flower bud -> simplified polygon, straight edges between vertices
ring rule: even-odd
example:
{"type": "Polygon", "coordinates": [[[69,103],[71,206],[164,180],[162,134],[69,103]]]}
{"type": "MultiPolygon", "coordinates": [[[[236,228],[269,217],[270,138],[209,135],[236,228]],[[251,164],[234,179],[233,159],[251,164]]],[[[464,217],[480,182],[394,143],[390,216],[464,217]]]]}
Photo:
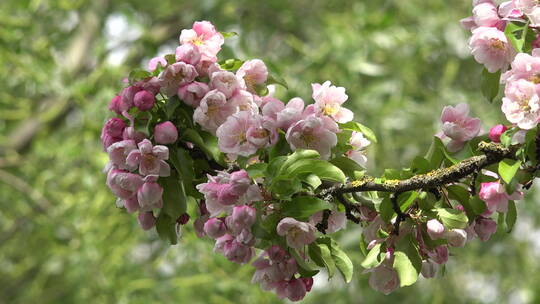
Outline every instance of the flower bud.
{"type": "Polygon", "coordinates": [[[178,137],[178,133],[177,129],[172,122],[168,121],[164,122],[156,125],[154,129],[154,137],[155,141],[159,144],[171,144],[177,141],[178,137]]]}
{"type": "Polygon", "coordinates": [[[480,217],[475,221],[474,230],[478,236],[482,241],[486,241],[490,239],[491,235],[495,233],[497,229],[497,223],[493,220],[489,218],[486,218],[480,217]]]}
{"type": "Polygon", "coordinates": [[[163,189],[160,185],[155,182],[145,182],[137,192],[137,198],[142,211],[149,211],[155,208],[161,208],[163,205],[162,199],[163,189]]]}
{"type": "Polygon", "coordinates": [[[252,207],[245,205],[240,206],[234,206],[232,213],[232,222],[236,228],[240,228],[249,229],[255,223],[256,219],[256,209],[252,207]]]}
{"type": "Polygon", "coordinates": [[[243,244],[235,240],[225,243],[223,249],[224,256],[231,261],[240,264],[244,264],[250,261],[253,256],[255,252],[253,248],[249,246],[243,244]]]}
{"type": "Polygon", "coordinates": [[[108,109],[113,112],[114,112],[119,115],[121,114],[122,110],[121,97],[117,95],[111,100],[108,106],[108,109]]]}
{"type": "Polygon", "coordinates": [[[143,230],[148,230],[155,226],[156,220],[156,219],[151,211],[149,212],[140,212],[138,216],[138,222],[140,226],[141,226],[143,230]]]}
{"type": "Polygon", "coordinates": [[[139,143],[146,138],[146,136],[143,132],[137,131],[134,127],[130,126],[131,127],[126,127],[123,132],[122,137],[124,140],[128,140],[129,139],[134,140],[137,145],[139,143]]]}
{"type": "Polygon", "coordinates": [[[499,124],[492,127],[489,132],[489,137],[493,142],[498,143],[500,142],[500,137],[507,129],[507,127],[501,124],[499,124]]]}
{"type": "Polygon", "coordinates": [[[426,261],[422,261],[422,263],[421,274],[426,278],[433,278],[436,274],[438,270],[438,265],[432,261],[428,260],[424,260],[426,261]]]}
{"type": "Polygon", "coordinates": [[[440,264],[445,264],[448,260],[449,254],[448,247],[442,245],[437,247],[432,251],[428,251],[427,253],[428,255],[435,263],[440,264]]]}
{"type": "Polygon", "coordinates": [[[306,293],[306,286],[303,281],[304,280],[298,279],[293,279],[288,282],[285,292],[287,298],[292,301],[299,301],[303,299],[305,297],[306,293]]]}
{"type": "Polygon", "coordinates": [[[139,210],[139,206],[140,207],[137,199],[136,196],[131,197],[131,198],[123,200],[123,204],[126,209],[128,213],[132,213],[139,210]]]}
{"type": "Polygon", "coordinates": [[[461,229],[453,229],[445,233],[445,236],[447,240],[449,245],[455,247],[463,247],[467,241],[467,234],[465,230],[461,229]]]}
{"type": "Polygon", "coordinates": [[[304,278],[300,278],[303,282],[306,288],[307,293],[308,292],[311,291],[313,284],[314,281],[312,277],[306,278],[308,277],[302,277],[304,278]]]}
{"type": "Polygon", "coordinates": [[[110,118],[105,124],[103,128],[102,132],[112,137],[122,137],[123,132],[126,127],[126,123],[122,119],[118,118],[110,118]]]}
{"type": "Polygon", "coordinates": [[[443,236],[445,228],[444,227],[439,221],[435,219],[432,219],[427,222],[427,232],[431,239],[435,240],[440,238],[443,236]]]}
{"type": "Polygon", "coordinates": [[[147,111],[151,109],[154,105],[155,101],[155,97],[149,92],[145,90],[144,90],[137,92],[134,96],[134,103],[137,108],[142,111],[147,111]]]}
{"type": "Polygon", "coordinates": [[[369,278],[369,283],[370,287],[386,295],[390,294],[392,292],[399,287],[399,279],[397,273],[394,269],[389,267],[382,264],[374,269],[369,278]]]}
{"type": "Polygon", "coordinates": [[[183,213],[185,214],[180,215],[178,219],[177,218],[177,223],[181,225],[184,225],[188,223],[190,218],[189,214],[187,213],[183,213]]]}
{"type": "Polygon", "coordinates": [[[216,218],[209,218],[204,225],[204,232],[210,237],[214,239],[217,239],[225,235],[227,229],[222,219],[216,218]]]}
{"type": "Polygon", "coordinates": [[[272,245],[271,247],[267,249],[268,258],[274,262],[284,261],[283,260],[285,259],[286,255],[286,251],[278,245],[272,245]]]}

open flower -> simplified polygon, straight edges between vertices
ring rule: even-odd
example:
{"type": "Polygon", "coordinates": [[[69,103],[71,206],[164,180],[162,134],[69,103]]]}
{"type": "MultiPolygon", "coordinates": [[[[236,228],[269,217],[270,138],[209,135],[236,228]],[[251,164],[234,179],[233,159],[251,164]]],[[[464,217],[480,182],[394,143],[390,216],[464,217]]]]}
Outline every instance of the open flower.
{"type": "Polygon", "coordinates": [[[367,140],[361,132],[353,131],[350,139],[349,144],[354,148],[344,153],[345,155],[356,162],[361,166],[365,168],[367,164],[367,157],[364,151],[371,143],[368,139],[367,140]]]}
{"type": "Polygon", "coordinates": [[[508,208],[508,200],[519,200],[523,198],[523,193],[519,191],[515,191],[512,195],[507,195],[504,185],[497,181],[495,182],[490,182],[482,183],[480,191],[479,196],[486,204],[487,209],[484,215],[488,215],[496,211],[499,212],[507,212],[508,208]]]}
{"type": "Polygon", "coordinates": [[[292,125],[288,130],[286,135],[286,139],[293,151],[300,148],[317,150],[320,154],[322,159],[326,159],[330,158],[331,148],[337,144],[337,137],[335,133],[338,131],[337,125],[333,121],[315,115],[311,115],[301,120],[292,125]]]}
{"type": "Polygon", "coordinates": [[[399,279],[396,271],[392,268],[383,264],[372,270],[369,280],[370,287],[386,295],[390,294],[392,292],[399,287],[399,279]]]}
{"type": "Polygon", "coordinates": [[[219,126],[225,122],[228,117],[237,112],[237,107],[228,101],[223,93],[217,90],[212,90],[207,93],[201,101],[199,107],[195,110],[193,118],[202,128],[210,132],[215,133],[219,126]]]}
{"type": "Polygon", "coordinates": [[[198,76],[198,74],[194,66],[187,64],[183,62],[178,62],[173,64],[166,67],[164,71],[160,74],[159,79],[159,83],[161,87],[161,91],[168,96],[172,96],[176,95],[178,90],[180,86],[190,83],[198,76]]]}
{"type": "Polygon", "coordinates": [[[345,92],[345,88],[333,86],[330,81],[325,81],[322,85],[317,83],[311,85],[313,91],[312,96],[315,101],[315,112],[332,117],[336,122],[343,123],[351,121],[354,115],[353,112],[348,109],[342,107],[342,104],[349,98],[345,92]]]}
{"type": "Polygon", "coordinates": [[[494,73],[499,70],[504,70],[512,60],[515,55],[515,51],[508,41],[504,33],[496,28],[490,27],[480,27],[473,30],[473,34],[469,41],[469,46],[476,61],[484,65],[490,73],[494,73]]]}
{"type": "MultiPolygon", "coordinates": [[[[328,217],[328,225],[326,231],[327,234],[331,234],[345,228],[347,220],[346,215],[344,212],[335,211],[331,211],[328,217]]],[[[310,217],[310,223],[314,226],[322,222],[323,216],[323,211],[319,211],[310,217]]]]}
{"type": "Polygon", "coordinates": [[[241,82],[241,86],[245,88],[252,93],[256,93],[256,87],[263,84],[266,82],[268,75],[268,71],[266,66],[262,60],[258,59],[252,59],[254,60],[249,60],[243,63],[236,73],[236,75],[241,82]]]}
{"type": "Polygon", "coordinates": [[[286,237],[287,245],[293,248],[299,249],[315,241],[316,237],[315,233],[316,229],[312,224],[298,221],[290,217],[286,217],[281,220],[277,226],[277,231],[278,235],[286,237]]]}
{"type": "Polygon", "coordinates": [[[444,107],[441,117],[443,124],[442,128],[443,134],[451,139],[448,145],[448,151],[455,152],[459,150],[464,146],[465,142],[470,140],[477,136],[480,131],[480,124],[481,122],[479,118],[473,118],[468,116],[469,112],[469,105],[461,103],[454,107],[450,106],[444,107]]]}
{"type": "Polygon", "coordinates": [[[535,127],[540,119],[540,99],[537,93],[536,85],[533,83],[523,79],[519,79],[510,83],[508,83],[505,89],[505,97],[502,99],[503,103],[501,108],[509,122],[517,124],[519,128],[527,130],[535,127]]]}
{"type": "Polygon", "coordinates": [[[169,149],[165,146],[159,145],[153,146],[151,142],[147,139],[145,139],[138,144],[138,149],[130,152],[127,158],[127,164],[136,168],[138,165],[140,174],[145,176],[149,175],[170,176],[170,166],[166,161],[169,157],[169,149]]]}
{"type": "Polygon", "coordinates": [[[224,38],[222,34],[216,30],[213,24],[207,21],[199,21],[194,23],[192,29],[185,29],[181,31],[181,34],[179,39],[181,44],[186,44],[188,43],[198,47],[201,54],[201,59],[215,62],[218,58],[216,56],[224,42],[224,38]]]}

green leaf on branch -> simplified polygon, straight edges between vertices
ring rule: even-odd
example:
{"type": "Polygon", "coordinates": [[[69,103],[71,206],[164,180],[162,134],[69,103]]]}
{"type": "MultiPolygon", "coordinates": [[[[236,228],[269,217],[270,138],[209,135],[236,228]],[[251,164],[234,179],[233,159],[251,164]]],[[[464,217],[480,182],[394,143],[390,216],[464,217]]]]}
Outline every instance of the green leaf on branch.
{"type": "Polygon", "coordinates": [[[368,253],[364,260],[361,264],[361,266],[367,269],[373,268],[378,266],[379,265],[383,262],[383,260],[379,260],[379,255],[381,252],[381,248],[382,244],[379,243],[374,246],[368,253]]]}
{"type": "Polygon", "coordinates": [[[276,84],[280,85],[286,89],[288,89],[288,85],[284,78],[276,74],[269,74],[267,80],[267,84],[276,84]]]}
{"type": "Polygon", "coordinates": [[[470,199],[469,203],[471,206],[472,210],[473,210],[475,215],[479,215],[485,212],[486,208],[487,208],[485,202],[478,197],[476,196],[475,196],[470,199]]]}
{"type": "Polygon", "coordinates": [[[406,253],[397,250],[394,254],[394,260],[393,267],[396,271],[398,275],[400,283],[400,287],[409,286],[413,284],[417,281],[419,275],[419,271],[415,267],[412,262],[409,258],[406,253]]]}
{"type": "Polygon", "coordinates": [[[461,211],[456,209],[444,208],[437,208],[433,210],[437,213],[437,214],[443,225],[448,229],[462,229],[466,228],[468,223],[468,219],[465,213],[461,211]]]}
{"type": "Polygon", "coordinates": [[[340,169],[348,176],[352,178],[354,177],[354,172],[356,171],[360,171],[365,170],[358,163],[351,159],[347,157],[340,156],[330,160],[331,163],[336,166],[340,169]]]}
{"type": "Polygon", "coordinates": [[[128,78],[130,84],[134,84],[134,83],[145,79],[152,76],[151,73],[145,70],[141,69],[135,69],[129,73],[128,78]]]}
{"type": "Polygon", "coordinates": [[[520,167],[522,161],[518,161],[510,159],[503,159],[503,160],[499,162],[498,168],[498,172],[501,177],[505,183],[510,184],[520,167]]]}
{"type": "Polygon", "coordinates": [[[167,240],[173,245],[177,244],[177,239],[178,237],[176,231],[176,218],[173,219],[169,216],[162,210],[159,215],[156,221],[156,230],[158,234],[162,240],[167,240]]]}
{"type": "Polygon", "coordinates": [[[311,258],[317,265],[321,267],[325,267],[328,273],[329,278],[332,278],[335,273],[336,266],[332,257],[330,248],[324,243],[312,242],[308,247],[308,251],[311,258]]]}
{"type": "Polygon", "coordinates": [[[326,244],[330,250],[333,261],[343,277],[346,283],[349,283],[352,279],[354,268],[352,262],[348,256],[339,246],[336,241],[329,237],[321,237],[317,239],[317,243],[322,244],[326,244]]]}
{"type": "Polygon", "coordinates": [[[526,40],[529,24],[528,22],[522,23],[524,22],[508,22],[505,28],[504,32],[507,38],[517,52],[523,52],[526,40]]]}
{"type": "Polygon", "coordinates": [[[408,207],[414,202],[419,195],[420,194],[416,191],[411,191],[403,193],[398,197],[398,204],[400,207],[400,211],[405,212],[408,207]]]}
{"type": "Polygon", "coordinates": [[[219,62],[220,67],[224,70],[231,71],[238,70],[243,64],[245,62],[239,59],[227,59],[219,62]]]}
{"type": "Polygon", "coordinates": [[[173,64],[176,63],[176,58],[175,54],[168,54],[164,56],[164,58],[170,66],[171,65],[173,64]]]}
{"type": "Polygon", "coordinates": [[[238,33],[234,32],[220,32],[222,36],[226,39],[231,37],[238,36],[238,33]]]}
{"type": "Polygon", "coordinates": [[[373,143],[377,143],[377,139],[375,133],[368,127],[357,122],[352,121],[342,124],[338,124],[340,125],[340,129],[354,131],[362,133],[365,137],[373,143]]]}
{"type": "Polygon", "coordinates": [[[289,201],[283,203],[281,211],[283,215],[295,218],[300,220],[309,218],[313,214],[319,211],[327,209],[331,206],[328,203],[321,199],[311,196],[298,196],[289,201]]]}
{"type": "Polygon", "coordinates": [[[393,209],[392,203],[390,198],[386,196],[379,205],[379,211],[381,218],[384,222],[389,223],[392,218],[394,217],[395,213],[393,209]]]}
{"type": "Polygon", "coordinates": [[[500,83],[500,71],[494,72],[496,73],[491,73],[484,68],[482,72],[481,83],[481,90],[484,97],[491,103],[495,98],[498,95],[500,83]]]}
{"type": "Polygon", "coordinates": [[[314,263],[301,257],[301,255],[295,250],[291,250],[290,252],[291,254],[295,259],[298,265],[299,270],[298,268],[301,277],[312,277],[318,273],[319,271],[314,263]]]}
{"type": "Polygon", "coordinates": [[[161,213],[164,213],[171,218],[175,220],[181,215],[186,212],[186,196],[183,183],[180,182],[175,174],[171,174],[171,176],[167,177],[160,177],[158,180],[163,189],[163,193],[162,197],[163,203],[163,208],[161,213]]]}
{"type": "Polygon", "coordinates": [[[508,211],[506,215],[506,221],[507,231],[509,234],[512,230],[516,222],[517,216],[517,210],[515,204],[516,203],[512,200],[511,199],[508,203],[508,211]]]}
{"type": "Polygon", "coordinates": [[[266,163],[254,163],[256,164],[249,165],[246,169],[250,178],[255,179],[259,178],[267,176],[266,175],[266,171],[268,164],[266,163]]]}

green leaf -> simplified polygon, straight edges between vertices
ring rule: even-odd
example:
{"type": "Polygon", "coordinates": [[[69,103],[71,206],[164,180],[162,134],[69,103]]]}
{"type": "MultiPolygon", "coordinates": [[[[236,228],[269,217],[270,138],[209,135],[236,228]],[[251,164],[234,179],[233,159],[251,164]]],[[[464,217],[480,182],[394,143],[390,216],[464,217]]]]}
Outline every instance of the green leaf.
{"type": "Polygon", "coordinates": [[[284,78],[276,74],[272,74],[269,74],[267,80],[267,84],[276,84],[280,85],[286,89],[288,89],[288,85],[284,78]]]}
{"type": "Polygon", "coordinates": [[[409,258],[406,253],[399,251],[395,251],[394,256],[394,260],[393,267],[396,271],[398,275],[400,282],[400,287],[409,286],[413,284],[417,281],[419,275],[419,271],[415,267],[409,258]]]}
{"type": "Polygon", "coordinates": [[[296,163],[300,160],[307,159],[317,159],[321,156],[320,155],[317,151],[313,150],[305,149],[297,149],[294,153],[287,157],[286,161],[283,164],[280,171],[280,174],[288,174],[288,172],[287,172],[291,166],[292,165],[296,163]]]}
{"type": "Polygon", "coordinates": [[[321,180],[325,180],[330,181],[343,183],[346,181],[346,177],[344,173],[340,169],[329,162],[324,160],[312,159],[302,159],[291,165],[284,171],[282,167],[283,176],[287,176],[293,178],[299,175],[310,173],[317,175],[321,180]]]}
{"type": "Polygon", "coordinates": [[[499,162],[498,168],[498,172],[501,177],[505,182],[505,183],[510,184],[515,175],[520,167],[522,161],[518,161],[510,159],[503,159],[503,160],[499,162]]]}
{"type": "Polygon", "coordinates": [[[365,170],[358,163],[348,157],[340,156],[330,160],[330,164],[331,163],[336,166],[340,169],[348,176],[352,178],[354,177],[354,172],[356,171],[360,171],[365,170]]]}
{"type": "Polygon", "coordinates": [[[399,195],[398,200],[398,204],[400,207],[400,211],[405,212],[408,207],[414,202],[419,195],[420,194],[416,191],[409,191],[411,192],[406,192],[399,195]]]}
{"type": "Polygon", "coordinates": [[[305,178],[301,178],[301,180],[305,182],[307,184],[314,190],[318,188],[322,183],[321,179],[316,175],[314,174],[308,174],[305,178]]]}
{"type": "Polygon", "coordinates": [[[156,230],[158,234],[162,240],[167,240],[173,245],[177,244],[177,239],[178,237],[176,231],[176,220],[167,215],[163,210],[159,215],[156,221],[156,230]]]}
{"type": "Polygon", "coordinates": [[[302,191],[302,184],[300,179],[295,177],[291,179],[291,178],[280,176],[280,177],[273,179],[270,187],[269,188],[270,192],[273,193],[276,198],[283,200],[288,200],[296,193],[302,191]]]}
{"type": "Polygon", "coordinates": [[[174,114],[176,109],[180,106],[180,100],[177,98],[169,98],[166,103],[165,106],[165,111],[168,118],[170,120],[174,118],[174,114]]]}
{"type": "Polygon", "coordinates": [[[518,52],[523,52],[525,42],[527,35],[527,31],[529,26],[528,22],[524,23],[520,22],[508,22],[505,28],[504,32],[506,36],[514,48],[518,52]]]}
{"type": "Polygon", "coordinates": [[[416,156],[413,161],[411,168],[415,174],[421,174],[429,172],[432,168],[430,162],[426,159],[420,156],[416,156]]]}
{"type": "Polygon", "coordinates": [[[512,200],[511,199],[508,203],[508,211],[506,215],[506,219],[507,231],[509,233],[511,232],[516,222],[517,216],[517,210],[515,204],[516,203],[512,200]]]}
{"type": "Polygon", "coordinates": [[[219,63],[221,68],[228,71],[237,70],[243,65],[244,61],[243,61],[239,59],[226,59],[228,60],[220,61],[219,63]]]}
{"type": "Polygon", "coordinates": [[[238,33],[234,32],[220,32],[222,36],[226,39],[231,37],[238,36],[238,33]]]}
{"type": "Polygon", "coordinates": [[[184,186],[178,179],[175,175],[171,174],[171,176],[167,177],[160,177],[158,180],[163,189],[163,196],[162,194],[163,206],[162,213],[164,213],[171,218],[175,220],[181,215],[186,212],[186,196],[184,186]]]}
{"type": "Polygon", "coordinates": [[[290,201],[283,203],[281,211],[284,216],[292,217],[298,219],[306,219],[315,213],[322,210],[328,209],[330,206],[328,203],[321,199],[311,196],[297,196],[290,201]]]}
{"type": "Polygon", "coordinates": [[[316,264],[321,267],[325,267],[328,273],[329,279],[335,274],[336,266],[332,257],[330,249],[326,244],[322,243],[318,243],[314,242],[309,245],[308,248],[309,255],[316,264]]]}
{"type": "Polygon", "coordinates": [[[464,212],[455,209],[445,208],[436,208],[434,210],[443,224],[447,229],[458,229],[456,228],[462,229],[466,228],[468,223],[468,219],[464,212]]]}
{"type": "Polygon", "coordinates": [[[266,176],[266,170],[268,166],[268,164],[266,163],[254,163],[256,164],[249,165],[246,169],[250,178],[255,179],[266,176]]]}
{"type": "Polygon", "coordinates": [[[373,143],[377,143],[377,139],[375,133],[368,127],[357,122],[352,121],[344,124],[340,124],[340,129],[354,131],[362,133],[365,137],[373,143]]]}
{"type": "Polygon", "coordinates": [[[130,84],[140,81],[152,76],[151,73],[145,70],[141,69],[135,69],[129,73],[128,79],[130,84]]]}
{"type": "Polygon", "coordinates": [[[352,276],[354,271],[354,267],[352,262],[346,253],[340,249],[337,243],[331,238],[331,243],[330,248],[333,259],[336,266],[342,275],[346,283],[348,283],[352,280],[352,276]]]}
{"type": "Polygon", "coordinates": [[[393,209],[392,203],[390,198],[386,196],[382,201],[379,206],[379,211],[381,218],[384,222],[389,223],[392,218],[394,217],[395,213],[393,209]]]}
{"type": "Polygon", "coordinates": [[[484,97],[491,103],[498,94],[500,82],[500,74],[501,74],[500,70],[494,73],[491,73],[484,68],[482,72],[481,83],[481,90],[484,97]]]}
{"type": "Polygon", "coordinates": [[[469,202],[475,214],[475,215],[479,215],[485,212],[486,208],[487,208],[485,202],[480,199],[479,197],[475,196],[471,198],[469,202]]]}
{"type": "Polygon", "coordinates": [[[169,65],[171,65],[175,63],[176,63],[176,58],[175,54],[168,54],[164,56],[165,59],[169,65]]]}
{"type": "Polygon", "coordinates": [[[300,256],[296,250],[291,250],[290,252],[291,254],[295,259],[298,265],[299,271],[301,277],[312,277],[318,273],[319,271],[314,263],[306,260],[300,256]]]}
{"type": "Polygon", "coordinates": [[[368,253],[364,260],[361,264],[361,266],[367,269],[373,268],[381,264],[383,260],[379,261],[379,254],[381,251],[381,244],[379,243],[374,246],[368,253]]]}

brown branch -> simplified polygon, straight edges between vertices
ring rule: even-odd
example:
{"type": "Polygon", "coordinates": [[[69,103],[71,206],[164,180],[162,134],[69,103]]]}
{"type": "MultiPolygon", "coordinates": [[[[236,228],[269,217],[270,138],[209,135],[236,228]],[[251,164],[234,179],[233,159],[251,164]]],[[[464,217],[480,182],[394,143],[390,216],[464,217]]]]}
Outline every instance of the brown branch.
{"type": "Polygon", "coordinates": [[[376,191],[383,192],[391,192],[396,193],[422,189],[427,190],[439,187],[459,180],[490,165],[494,164],[505,158],[515,158],[515,149],[505,147],[500,144],[481,142],[478,149],[485,155],[474,156],[464,160],[447,168],[437,169],[424,174],[420,174],[404,180],[388,180],[379,182],[372,177],[365,177],[361,179],[350,182],[344,185],[338,185],[324,190],[319,193],[319,197],[335,196],[338,194],[357,192],[376,191]]]}

